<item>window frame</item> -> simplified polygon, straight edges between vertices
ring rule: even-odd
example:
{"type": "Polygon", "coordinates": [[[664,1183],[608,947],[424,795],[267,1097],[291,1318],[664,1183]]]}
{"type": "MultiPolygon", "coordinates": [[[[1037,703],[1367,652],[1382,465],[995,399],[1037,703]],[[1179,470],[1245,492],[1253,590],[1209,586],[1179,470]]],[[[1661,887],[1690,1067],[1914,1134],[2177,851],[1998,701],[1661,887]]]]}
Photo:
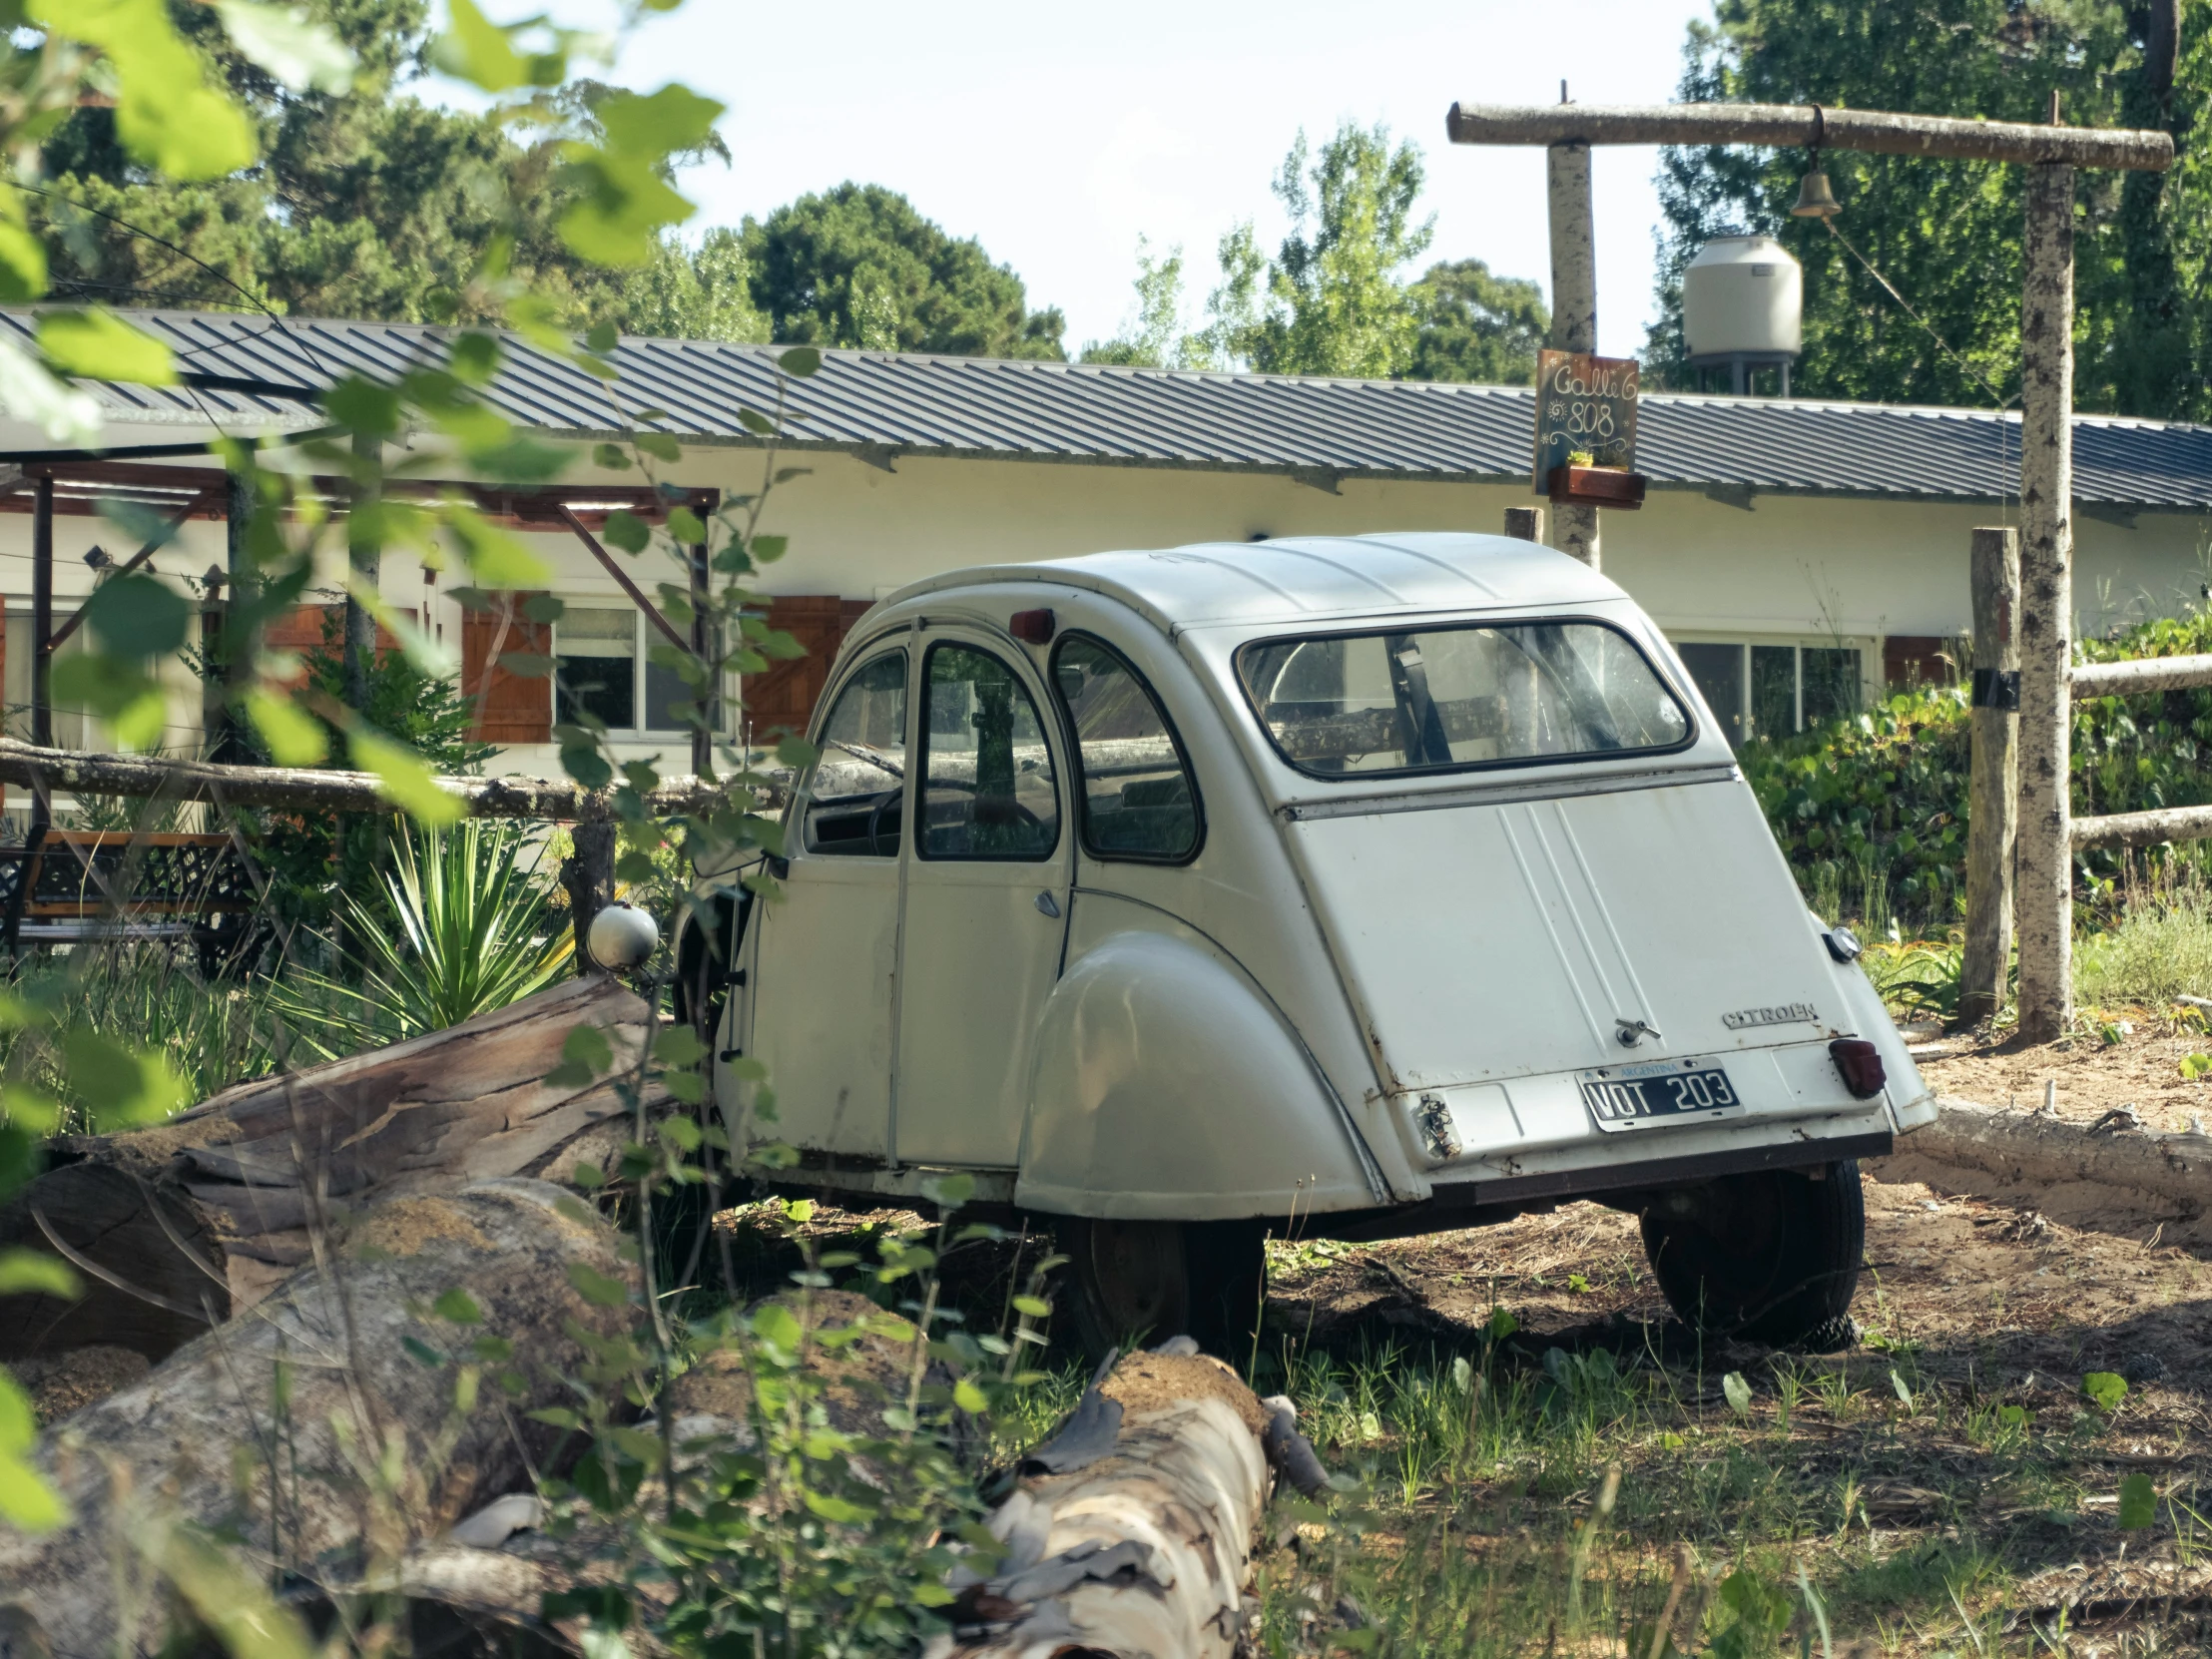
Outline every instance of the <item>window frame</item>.
{"type": "Polygon", "coordinates": [[[888,856],[893,864],[904,856],[912,800],[910,763],[913,755],[913,648],[906,631],[898,628],[875,637],[852,653],[850,669],[824,689],[808,731],[808,740],[817,752],[816,758],[794,782],[781,823],[786,842],[786,859],[796,853],[812,858],[828,858],[842,862],[852,861],[857,855],[825,852],[808,844],[807,811],[816,803],[814,788],[827,747],[823,740],[840,699],[870,664],[893,651],[906,659],[903,668],[906,708],[908,778],[900,786],[899,850],[888,856]],[[797,845],[790,843],[796,832],[797,845]]]}
{"type": "Polygon", "coordinates": [[[1062,854],[1068,804],[1061,788],[1066,766],[1052,755],[1054,722],[1042,713],[1053,704],[1049,693],[1042,700],[1022,680],[1021,669],[1015,666],[1024,656],[1005,654],[997,644],[948,634],[933,639],[924,637],[916,654],[908,706],[913,730],[911,780],[914,786],[908,793],[908,841],[914,860],[942,864],[1046,864],[1062,854]],[[930,781],[928,701],[930,665],[936,653],[948,647],[986,656],[1002,664],[1030,700],[1049,759],[1054,760],[1055,823],[1052,843],[1035,854],[933,854],[927,849],[925,810],[930,781]]]}
{"type": "Polygon", "coordinates": [[[1048,657],[1046,674],[1052,701],[1062,725],[1068,749],[1071,794],[1076,805],[1078,843],[1084,853],[1095,861],[1140,863],[1175,868],[1194,862],[1204,848],[1209,830],[1203,796],[1179,728],[1153,684],[1123,652],[1098,635],[1076,628],[1060,635],[1048,657]],[[1088,796],[1081,741],[1073,713],[1060,690],[1058,675],[1061,653],[1077,641],[1100,650],[1122,666],[1141,687],[1164,726],[1188,785],[1196,831],[1188,851],[1175,855],[1099,849],[1089,835],[1088,796]]]}
{"type": "MultiPolygon", "coordinates": [[[[653,667],[648,654],[663,638],[634,603],[620,596],[593,595],[575,599],[560,596],[564,610],[628,611],[632,620],[631,697],[632,724],[621,727],[608,726],[608,735],[622,742],[643,743],[679,739],[688,740],[694,729],[680,726],[658,727],[641,721],[649,713],[647,681],[653,667]]],[[[561,617],[551,622],[551,657],[559,663],[561,617]]],[[[554,724],[561,724],[560,709],[561,689],[557,678],[553,684],[554,724]]]]}
{"type": "Polygon", "coordinates": [[[1271,752],[1300,777],[1331,784],[1373,785],[1393,780],[1421,779],[1552,766],[1602,764],[1677,755],[1695,747],[1702,737],[1694,699],[1689,699],[1636,637],[1614,621],[1585,615],[1548,615],[1504,618],[1408,619],[1403,626],[1370,620],[1361,626],[1313,632],[1259,636],[1240,643],[1230,656],[1238,690],[1271,752]],[[1267,646],[1339,639],[1365,639],[1394,632],[1419,633],[1570,625],[1597,627],[1615,635],[1635,654],[1683,714],[1685,736],[1669,745],[1467,762],[1352,773],[1318,772],[1292,759],[1272,732],[1244,668],[1247,654],[1267,646]]]}

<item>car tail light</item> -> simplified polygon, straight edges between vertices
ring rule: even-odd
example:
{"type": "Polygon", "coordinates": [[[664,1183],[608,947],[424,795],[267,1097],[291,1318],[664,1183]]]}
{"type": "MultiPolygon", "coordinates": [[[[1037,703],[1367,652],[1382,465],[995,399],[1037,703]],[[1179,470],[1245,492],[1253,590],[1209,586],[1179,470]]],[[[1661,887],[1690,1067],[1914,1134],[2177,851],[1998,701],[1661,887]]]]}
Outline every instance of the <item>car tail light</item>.
{"type": "Polygon", "coordinates": [[[1050,643],[1055,633],[1055,617],[1050,609],[1040,608],[1020,611],[1012,614],[1009,623],[1009,631],[1016,639],[1032,645],[1044,645],[1050,643]]]}
{"type": "Polygon", "coordinates": [[[1880,1094],[1887,1085],[1886,1068],[1876,1043],[1862,1039],[1837,1039],[1830,1044],[1830,1053],[1849,1091],[1855,1098],[1868,1099],[1880,1094]]]}

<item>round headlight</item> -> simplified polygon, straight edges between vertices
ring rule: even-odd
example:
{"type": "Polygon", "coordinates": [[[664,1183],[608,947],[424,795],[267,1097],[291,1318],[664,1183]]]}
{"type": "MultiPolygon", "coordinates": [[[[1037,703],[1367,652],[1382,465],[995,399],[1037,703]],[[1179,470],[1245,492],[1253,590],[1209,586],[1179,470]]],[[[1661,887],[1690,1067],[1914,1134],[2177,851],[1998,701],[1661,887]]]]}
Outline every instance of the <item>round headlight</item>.
{"type": "Polygon", "coordinates": [[[650,914],[618,898],[600,910],[589,927],[587,941],[591,956],[601,967],[613,970],[639,966],[651,956],[659,941],[658,927],[650,914]]]}

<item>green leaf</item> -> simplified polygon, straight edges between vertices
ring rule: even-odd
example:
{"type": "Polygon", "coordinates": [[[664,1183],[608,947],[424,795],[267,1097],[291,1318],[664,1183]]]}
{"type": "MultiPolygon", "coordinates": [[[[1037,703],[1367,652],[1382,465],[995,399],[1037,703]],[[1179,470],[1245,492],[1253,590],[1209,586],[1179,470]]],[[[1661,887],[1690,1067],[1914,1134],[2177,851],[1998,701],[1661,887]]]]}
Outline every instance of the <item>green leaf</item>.
{"type": "Polygon", "coordinates": [[[605,1307],[623,1307],[629,1300],[628,1287],[622,1282],[600,1274],[586,1263],[569,1263],[566,1271],[570,1283],[588,1302],[605,1307]]]}
{"type": "Polygon", "coordinates": [[[27,1249],[16,1248],[0,1251],[0,1296],[35,1293],[76,1301],[82,1294],[82,1287],[75,1273],[58,1258],[27,1249]]]}
{"type": "Polygon", "coordinates": [[[489,523],[472,509],[458,508],[448,512],[445,526],[459,544],[475,583],[486,590],[540,589],[551,584],[551,567],[516,536],[489,523]]]}
{"type": "Polygon", "coordinates": [[[162,688],[133,664],[96,650],[68,654],[52,668],[51,685],[55,701],[61,705],[87,708],[106,722],[119,745],[125,749],[146,750],[158,744],[166,724],[167,698],[162,688]]]}
{"type": "Polygon", "coordinates": [[[564,1038],[562,1053],[564,1060],[583,1065],[592,1076],[603,1074],[614,1065],[614,1055],[612,1043],[603,1027],[591,1024],[580,1024],[572,1027],[564,1038]]]}
{"type": "Polygon", "coordinates": [[[1740,1417],[1748,1416],[1752,1402],[1752,1391],[1747,1381],[1740,1372],[1729,1372],[1722,1379],[1723,1393],[1731,1409],[1740,1417]]]}
{"type": "Polygon", "coordinates": [[[0,302],[23,303],[40,297],[46,292],[48,284],[48,265],[44,247],[27,229],[11,220],[0,219],[0,302]]]}
{"type": "Polygon", "coordinates": [[[749,1323],[754,1335],[761,1341],[788,1357],[796,1357],[802,1341],[802,1329],[797,1318],[787,1306],[777,1302],[769,1302],[758,1308],[750,1318],[749,1323]]]}
{"type": "Polygon", "coordinates": [[[846,1499],[808,1488],[803,1488],[805,1502],[810,1511],[826,1521],[842,1524],[855,1524],[869,1520],[872,1511],[846,1499]]]}
{"type": "Polygon", "coordinates": [[[454,375],[470,385],[481,386],[488,384],[496,371],[504,350],[498,337],[486,331],[472,330],[456,336],[449,350],[448,363],[454,375]]]}
{"type": "Polygon", "coordinates": [[[651,542],[651,530],[645,521],[626,510],[618,509],[607,516],[603,529],[603,536],[607,543],[626,553],[635,554],[642,553],[651,542]]]}
{"type": "Polygon", "coordinates": [[[953,1402],[958,1409],[972,1415],[981,1415],[987,1413],[989,1402],[982,1389],[965,1377],[955,1382],[953,1393],[953,1402]]]}
{"type": "Polygon", "coordinates": [[[38,340],[41,352],[56,371],[72,376],[153,385],[175,384],[178,374],[169,347],[103,308],[48,311],[39,317],[38,340]]]}
{"type": "Polygon", "coordinates": [[[747,430],[759,435],[766,436],[773,435],[777,430],[776,424],[768,417],[750,408],[741,408],[738,412],[739,421],[747,430]]]}
{"type": "Polygon", "coordinates": [[[2124,1531],[2150,1527],[2155,1520],[2156,1492],[2150,1476],[2141,1470],[2126,1475],[2119,1485],[2117,1526],[2124,1531]]]}
{"type": "Polygon", "coordinates": [[[663,1030],[656,1038],[654,1044],[654,1057],[663,1064],[676,1067],[687,1067],[696,1064],[706,1053],[706,1047],[689,1025],[676,1025],[663,1030]]]}
{"type": "Polygon", "coordinates": [[[969,1201],[974,1189],[973,1177],[965,1173],[955,1173],[925,1180],[920,1184],[923,1195],[944,1211],[954,1211],[969,1201]]]}
{"type": "Polygon", "coordinates": [[[303,8],[257,4],[249,0],[211,0],[235,46],[245,56],[292,92],[341,95],[351,88],[356,65],[354,56],[326,26],[310,18],[303,8]]]}
{"type": "Polygon", "coordinates": [[[1998,1424],[2006,1428],[2024,1428],[2028,1420],[2028,1415],[2024,1407],[2016,1404],[2001,1406],[1996,1413],[1998,1424]]]}
{"type": "Polygon", "coordinates": [[[810,377],[820,369],[823,360],[821,351],[812,345],[800,345],[785,351],[777,359],[779,368],[785,373],[796,378],[810,377]]]}
{"type": "Polygon", "coordinates": [[[1489,1339],[1494,1343],[1512,1336],[1520,1329],[1517,1319],[1506,1308],[1495,1308],[1486,1326],[1489,1339]]]}
{"type": "Polygon", "coordinates": [[[2082,1381],[2082,1390],[2098,1408],[2108,1415],[2117,1411],[2128,1391],[2128,1385],[2123,1378],[2116,1374],[2100,1372],[2086,1374],[2082,1381]]]}
{"type": "Polygon", "coordinates": [[[349,734],[348,746],[355,765],[375,775],[383,794],[415,821],[426,826],[442,826],[457,823],[466,815],[460,799],[441,788],[429,766],[413,751],[364,727],[349,734]]]}
{"type": "Polygon", "coordinates": [[[60,1130],[63,1110],[60,1100],[31,1085],[12,1081],[0,1085],[0,1110],[4,1110],[9,1123],[42,1135],[52,1135],[60,1130]]]}
{"type": "Polygon", "coordinates": [[[617,346],[619,339],[618,330],[612,322],[601,321],[590,328],[586,336],[586,345],[592,351],[601,355],[611,353],[617,346]]]}
{"type": "Polygon", "coordinates": [[[685,545],[694,545],[704,542],[707,537],[705,526],[690,508],[679,505],[670,509],[665,523],[671,538],[685,545]]]}
{"type": "Polygon", "coordinates": [[[441,1294],[432,1305],[433,1311],[437,1316],[451,1323],[465,1325],[482,1323],[482,1313],[474,1299],[463,1288],[453,1287],[441,1294]]]}
{"type": "Polygon", "coordinates": [[[1909,1413],[1916,1411],[1914,1394],[1901,1375],[1894,1369],[1889,1373],[1894,1391],[1909,1413]]]}
{"type": "Polygon", "coordinates": [[[530,621],[543,624],[558,622],[565,614],[566,604],[559,596],[548,593],[538,593],[530,596],[522,606],[523,613],[530,621]]]}
{"type": "Polygon", "coordinates": [[[324,728],[284,697],[258,688],[249,692],[246,701],[249,718],[263,739],[276,765],[282,767],[311,768],[320,766],[328,757],[328,743],[324,728]]]}
{"type": "Polygon", "coordinates": [[[439,1351],[411,1336],[402,1336],[401,1345],[404,1351],[419,1364],[427,1368],[435,1369],[443,1366],[446,1357],[439,1351]]]}
{"type": "Polygon", "coordinates": [[[646,431],[634,434],[633,439],[636,448],[645,453],[666,462],[675,462],[681,459],[682,451],[681,446],[676,438],[666,433],[646,431]]]}
{"type": "Polygon", "coordinates": [[[1049,1317],[1052,1311],[1052,1305],[1043,1299],[1026,1295],[1017,1295],[1012,1300],[1012,1308],[1019,1314],[1032,1319],[1041,1319],[1049,1317]]]}
{"type": "Polygon", "coordinates": [[[531,77],[523,56],[514,49],[507,32],[490,23],[471,0],[448,0],[448,29],[433,40],[428,51],[431,62],[442,71],[490,93],[496,94],[528,85],[531,77]]]}
{"type": "Polygon", "coordinates": [[[0,407],[40,428],[54,443],[71,446],[91,446],[97,442],[101,429],[100,407],[91,394],[60,379],[11,336],[0,336],[0,407]]]}
{"type": "Polygon", "coordinates": [[[789,545],[789,536],[778,534],[759,534],[754,536],[748,545],[751,555],[762,563],[773,563],[784,557],[789,545]]]}
{"type": "Polygon", "coordinates": [[[78,1027],[61,1036],[64,1074],[70,1092],[84,1102],[96,1125],[104,1131],[115,1127],[148,1125],[165,1121],[187,1104],[185,1086],[160,1053],[141,1054],[97,1032],[78,1027]]]}
{"type": "Polygon", "coordinates": [[[594,446],[593,453],[594,464],[609,470],[620,471],[629,470],[633,463],[628,453],[622,446],[612,443],[601,443],[594,446]]]}
{"type": "Polygon", "coordinates": [[[205,63],[179,37],[162,0],[32,0],[23,13],[55,36],[98,47],[108,58],[116,86],[115,130],[131,155],[174,182],[217,179],[251,165],[256,155],[254,136],[243,111],[208,81],[205,63]]]}

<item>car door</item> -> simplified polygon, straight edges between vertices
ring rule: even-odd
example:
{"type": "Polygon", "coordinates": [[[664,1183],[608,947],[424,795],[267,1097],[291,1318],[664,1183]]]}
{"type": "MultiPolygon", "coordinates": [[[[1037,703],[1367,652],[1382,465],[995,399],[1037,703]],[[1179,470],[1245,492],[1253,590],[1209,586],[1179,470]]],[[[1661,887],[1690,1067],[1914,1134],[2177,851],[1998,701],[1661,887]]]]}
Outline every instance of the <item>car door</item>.
{"type": "Polygon", "coordinates": [[[1016,1161],[1025,1108],[1032,1032],[1060,968],[1072,859],[1061,766],[1042,691],[1016,653],[960,629],[927,630],[916,675],[914,827],[905,858],[894,1145],[900,1163],[1011,1167],[1016,1161]]]}
{"type": "Polygon", "coordinates": [[[888,1158],[901,878],[900,844],[906,790],[909,653],[899,644],[865,655],[834,689],[815,739],[823,754],[800,791],[787,826],[787,866],[781,898],[756,907],[762,918],[753,1019],[754,1055],[767,1065],[780,1121],[761,1132],[799,1147],[876,1159],[888,1158]]]}

